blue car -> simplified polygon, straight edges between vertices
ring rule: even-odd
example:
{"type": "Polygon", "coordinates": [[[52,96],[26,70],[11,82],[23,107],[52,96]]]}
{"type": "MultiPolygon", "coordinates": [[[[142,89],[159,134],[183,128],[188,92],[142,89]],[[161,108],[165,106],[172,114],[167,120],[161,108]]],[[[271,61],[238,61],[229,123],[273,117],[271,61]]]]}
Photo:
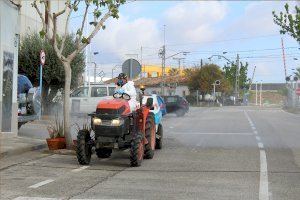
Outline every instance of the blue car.
{"type": "Polygon", "coordinates": [[[157,95],[157,100],[160,107],[161,113],[162,111],[162,116],[165,116],[167,113],[166,104],[163,98],[162,97],[157,95]]]}

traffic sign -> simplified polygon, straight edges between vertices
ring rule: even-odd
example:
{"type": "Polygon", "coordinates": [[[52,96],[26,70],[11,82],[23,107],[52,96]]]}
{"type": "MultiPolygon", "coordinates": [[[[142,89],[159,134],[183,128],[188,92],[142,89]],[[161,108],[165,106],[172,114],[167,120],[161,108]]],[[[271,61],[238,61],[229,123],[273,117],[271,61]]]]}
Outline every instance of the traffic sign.
{"type": "Polygon", "coordinates": [[[300,96],[300,88],[299,88],[297,89],[296,90],[296,95],[300,96]]]}
{"type": "Polygon", "coordinates": [[[141,72],[141,67],[140,63],[137,60],[133,59],[129,59],[125,61],[122,66],[122,72],[126,74],[130,78],[134,78],[138,76],[141,72]]]}
{"type": "Polygon", "coordinates": [[[44,65],[45,63],[46,56],[44,51],[42,50],[41,49],[40,56],[40,61],[41,65],[44,65]]]}

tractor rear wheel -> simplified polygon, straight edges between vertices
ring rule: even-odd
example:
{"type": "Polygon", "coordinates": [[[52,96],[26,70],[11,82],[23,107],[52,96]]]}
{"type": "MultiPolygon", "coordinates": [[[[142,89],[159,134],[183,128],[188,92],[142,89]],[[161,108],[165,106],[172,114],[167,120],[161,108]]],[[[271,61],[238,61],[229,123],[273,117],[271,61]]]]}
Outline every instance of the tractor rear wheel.
{"type": "Polygon", "coordinates": [[[154,155],[155,145],[155,126],[153,117],[149,116],[146,121],[145,131],[145,135],[148,142],[149,143],[145,144],[145,154],[144,158],[147,159],[152,159],[154,155]]]}
{"type": "Polygon", "coordinates": [[[135,167],[140,166],[143,159],[144,153],[143,135],[141,132],[138,132],[138,133],[134,135],[131,143],[130,156],[130,163],[132,167],[135,167]]]}
{"type": "Polygon", "coordinates": [[[163,135],[163,127],[160,123],[158,126],[158,130],[156,134],[157,135],[156,140],[156,144],[155,148],[158,149],[162,149],[163,135]]]}
{"type": "Polygon", "coordinates": [[[81,130],[78,132],[77,139],[77,146],[76,153],[79,164],[83,165],[87,165],[90,163],[92,152],[92,145],[90,144],[92,139],[91,139],[89,131],[85,130],[81,130]]]}
{"type": "Polygon", "coordinates": [[[96,153],[99,159],[100,158],[109,158],[111,156],[112,150],[113,149],[102,148],[98,148],[100,149],[96,149],[96,153]]]}

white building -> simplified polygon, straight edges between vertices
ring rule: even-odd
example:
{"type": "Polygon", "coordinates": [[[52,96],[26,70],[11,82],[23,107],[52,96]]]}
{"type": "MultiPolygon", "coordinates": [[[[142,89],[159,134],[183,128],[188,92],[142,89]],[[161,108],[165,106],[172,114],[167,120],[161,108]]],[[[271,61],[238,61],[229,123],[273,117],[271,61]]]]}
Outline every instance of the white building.
{"type": "Polygon", "coordinates": [[[8,0],[1,0],[0,3],[0,123],[0,127],[1,133],[12,133],[17,134],[17,85],[18,63],[18,46],[20,27],[19,7],[15,4],[8,0]]]}
{"type": "MultiPolygon", "coordinates": [[[[18,52],[19,38],[28,33],[38,33],[42,28],[42,22],[34,7],[31,6],[33,0],[0,0],[0,133],[9,133],[12,135],[17,135],[18,130],[17,119],[18,108],[17,97],[17,87],[18,65],[18,52]]],[[[61,10],[65,7],[65,0],[50,0],[49,5],[53,13],[61,10]]],[[[58,33],[64,34],[63,18],[67,15],[61,15],[58,25],[58,33]]],[[[45,10],[41,7],[41,12],[45,14],[45,10]]]]}

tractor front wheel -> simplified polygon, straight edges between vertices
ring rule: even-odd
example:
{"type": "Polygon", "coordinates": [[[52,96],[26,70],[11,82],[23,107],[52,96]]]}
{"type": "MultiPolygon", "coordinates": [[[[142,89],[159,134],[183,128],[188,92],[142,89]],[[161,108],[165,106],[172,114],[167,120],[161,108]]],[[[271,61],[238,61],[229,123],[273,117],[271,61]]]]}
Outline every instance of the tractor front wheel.
{"type": "Polygon", "coordinates": [[[131,143],[130,156],[130,163],[132,167],[135,167],[140,166],[143,159],[144,153],[144,146],[142,138],[142,134],[143,133],[139,132],[138,133],[134,135],[131,143]]]}
{"type": "Polygon", "coordinates": [[[83,165],[87,165],[89,164],[91,159],[92,151],[91,139],[89,131],[85,130],[81,130],[78,132],[77,139],[77,146],[76,153],[79,164],[83,165]]]}
{"type": "Polygon", "coordinates": [[[145,132],[146,138],[148,142],[149,143],[145,144],[145,154],[144,158],[147,159],[152,159],[154,155],[156,135],[155,130],[155,126],[153,117],[148,117],[146,121],[145,132]]]}

